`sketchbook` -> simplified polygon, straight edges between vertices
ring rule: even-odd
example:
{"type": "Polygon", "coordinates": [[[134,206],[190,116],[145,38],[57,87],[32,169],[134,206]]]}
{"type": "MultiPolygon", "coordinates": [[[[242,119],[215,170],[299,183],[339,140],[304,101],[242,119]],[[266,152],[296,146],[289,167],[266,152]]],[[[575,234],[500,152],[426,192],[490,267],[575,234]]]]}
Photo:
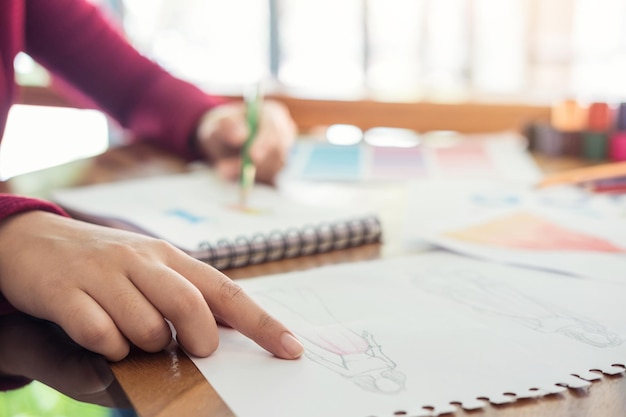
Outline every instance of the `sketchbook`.
{"type": "Polygon", "coordinates": [[[481,261],[445,252],[433,251],[416,255],[342,264],[239,281],[243,289],[269,312],[288,326],[305,345],[305,354],[299,360],[288,361],[275,358],[243,335],[230,328],[220,328],[220,346],[214,354],[206,358],[191,357],[194,363],[235,415],[242,417],[265,416],[297,416],[302,417],[335,416],[353,417],[434,416],[457,411],[458,406],[468,410],[479,409],[490,403],[501,404],[563,392],[568,388],[585,388],[604,374],[623,375],[626,362],[626,327],[623,284],[569,276],[481,261]]]}
{"type": "Polygon", "coordinates": [[[74,217],[91,222],[147,234],[166,240],[193,256],[210,264],[219,269],[225,269],[336,250],[379,242],[382,238],[382,225],[377,213],[343,207],[311,206],[289,198],[278,189],[267,185],[256,185],[249,196],[249,204],[244,207],[238,204],[238,188],[236,184],[218,179],[212,171],[203,169],[187,173],[137,179],[120,182],[85,186],[56,190],[50,198],[74,217]]]}

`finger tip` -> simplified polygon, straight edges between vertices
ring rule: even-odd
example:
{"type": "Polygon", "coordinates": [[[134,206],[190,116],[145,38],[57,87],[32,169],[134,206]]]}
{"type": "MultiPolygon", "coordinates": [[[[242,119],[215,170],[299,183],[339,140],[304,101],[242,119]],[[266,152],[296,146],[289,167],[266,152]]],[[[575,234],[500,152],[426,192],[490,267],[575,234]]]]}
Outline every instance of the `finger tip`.
{"type": "Polygon", "coordinates": [[[187,342],[182,341],[177,336],[177,343],[183,347],[190,355],[200,358],[205,358],[209,356],[215,352],[219,346],[219,341],[212,339],[203,344],[187,342]]]}
{"type": "Polygon", "coordinates": [[[129,347],[128,349],[118,349],[117,351],[113,352],[109,352],[103,353],[103,356],[110,362],[114,362],[112,363],[118,362],[124,359],[129,355],[130,351],[129,347]]]}
{"type": "Polygon", "coordinates": [[[288,332],[284,332],[281,336],[280,341],[281,346],[286,355],[280,356],[286,359],[297,359],[301,357],[304,353],[304,346],[295,336],[288,332]]]}

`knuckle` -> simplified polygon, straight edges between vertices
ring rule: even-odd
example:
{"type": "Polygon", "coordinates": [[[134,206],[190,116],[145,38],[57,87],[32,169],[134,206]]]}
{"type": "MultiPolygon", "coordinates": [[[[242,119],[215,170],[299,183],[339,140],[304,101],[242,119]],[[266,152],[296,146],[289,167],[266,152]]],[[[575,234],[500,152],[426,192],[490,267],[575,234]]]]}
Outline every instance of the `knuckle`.
{"type": "Polygon", "coordinates": [[[231,132],[236,130],[238,123],[234,113],[227,114],[223,114],[216,122],[217,128],[218,131],[227,132],[231,132]]]}
{"type": "Polygon", "coordinates": [[[158,351],[166,347],[170,340],[171,336],[169,329],[164,321],[153,320],[144,324],[143,327],[139,333],[135,338],[134,342],[140,347],[148,351],[158,351]]]}
{"type": "Polygon", "coordinates": [[[166,252],[174,250],[174,246],[169,242],[163,239],[153,239],[152,242],[155,247],[161,250],[166,252]]]}
{"type": "Polygon", "coordinates": [[[187,317],[193,314],[197,314],[198,311],[206,307],[206,302],[198,289],[194,288],[190,288],[179,292],[174,299],[174,307],[177,314],[182,317],[187,317]]]}
{"type": "Polygon", "coordinates": [[[110,246],[108,249],[119,256],[126,259],[135,259],[139,257],[138,245],[134,244],[124,241],[116,241],[114,242],[109,242],[110,246]]]}
{"type": "Polygon", "coordinates": [[[110,249],[119,256],[132,262],[137,262],[149,260],[157,256],[170,257],[175,251],[175,247],[170,243],[164,240],[145,236],[138,236],[136,241],[131,242],[125,241],[112,242],[110,249]]]}
{"type": "Polygon", "coordinates": [[[153,239],[151,243],[153,248],[159,253],[169,258],[170,256],[174,255],[177,251],[174,245],[169,242],[162,239],[153,239]]]}
{"type": "Polygon", "coordinates": [[[275,319],[272,316],[266,312],[263,312],[259,315],[258,320],[258,328],[261,330],[265,330],[265,331],[274,327],[275,327],[276,323],[275,319]]]}
{"type": "Polygon", "coordinates": [[[79,333],[78,337],[80,343],[90,349],[98,351],[102,351],[101,347],[107,344],[108,335],[110,334],[110,329],[107,323],[95,321],[85,326],[83,326],[79,333]]]}
{"type": "Polygon", "coordinates": [[[222,282],[219,289],[219,294],[220,298],[223,302],[230,303],[235,302],[239,300],[245,296],[244,292],[240,286],[229,279],[225,278],[222,282]]]}

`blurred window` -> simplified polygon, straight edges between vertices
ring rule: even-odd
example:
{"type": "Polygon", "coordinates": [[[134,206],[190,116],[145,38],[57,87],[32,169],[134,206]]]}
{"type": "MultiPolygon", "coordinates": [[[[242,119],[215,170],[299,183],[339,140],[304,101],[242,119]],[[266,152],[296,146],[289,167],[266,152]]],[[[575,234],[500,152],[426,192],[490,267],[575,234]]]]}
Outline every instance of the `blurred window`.
{"type": "Polygon", "coordinates": [[[626,85],[620,81],[626,65],[626,0],[285,0],[178,0],[118,0],[122,5],[124,27],[131,41],[145,53],[180,76],[211,89],[232,89],[260,78],[271,78],[276,86],[296,95],[349,98],[367,97],[376,99],[458,101],[468,97],[500,98],[525,97],[547,100],[566,95],[576,95],[596,99],[619,99],[626,94],[626,85]]]}

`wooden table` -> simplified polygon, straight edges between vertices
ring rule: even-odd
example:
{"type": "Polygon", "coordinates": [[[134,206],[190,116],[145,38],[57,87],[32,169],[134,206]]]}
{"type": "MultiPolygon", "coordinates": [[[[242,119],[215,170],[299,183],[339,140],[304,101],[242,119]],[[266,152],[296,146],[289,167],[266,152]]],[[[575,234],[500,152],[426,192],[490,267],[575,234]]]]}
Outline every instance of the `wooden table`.
{"type": "MultiPolygon", "coordinates": [[[[111,364],[111,368],[119,383],[141,417],[194,416],[233,417],[232,413],[186,355],[173,343],[165,350],[154,355],[135,350],[123,361],[111,364]]],[[[78,161],[63,167],[22,176],[0,184],[0,191],[10,191],[45,197],[47,191],[52,187],[113,181],[163,173],[184,172],[189,168],[184,162],[170,155],[144,145],[134,145],[110,150],[104,154],[84,161],[78,161]]],[[[485,403],[484,409],[472,411],[458,410],[453,416],[534,417],[584,416],[621,417],[626,416],[626,378],[622,375],[604,376],[585,389],[567,389],[562,393],[529,400],[519,400],[510,404],[498,406],[485,403]]],[[[315,267],[323,265],[384,257],[391,254],[387,243],[280,261],[227,271],[228,275],[235,279],[315,267]]],[[[573,159],[549,159],[537,157],[539,163],[548,173],[581,165],[581,161],[573,159]]]]}

